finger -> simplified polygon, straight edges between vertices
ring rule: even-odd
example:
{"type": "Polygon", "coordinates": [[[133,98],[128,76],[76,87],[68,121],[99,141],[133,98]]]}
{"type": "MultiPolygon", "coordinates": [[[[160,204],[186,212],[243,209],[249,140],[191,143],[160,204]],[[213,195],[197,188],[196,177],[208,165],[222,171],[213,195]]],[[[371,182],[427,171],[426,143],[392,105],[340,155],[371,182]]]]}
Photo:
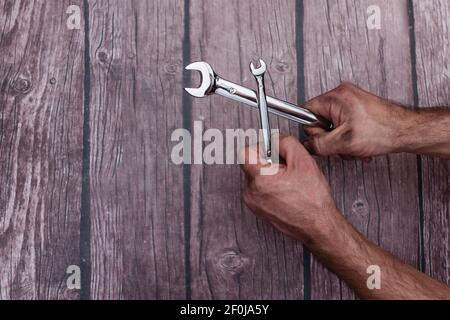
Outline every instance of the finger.
{"type": "Polygon", "coordinates": [[[304,107],[308,109],[314,113],[323,117],[331,121],[332,120],[332,116],[331,111],[334,99],[332,93],[328,92],[307,101],[304,103],[304,107]]]}
{"type": "Polygon", "coordinates": [[[304,130],[308,136],[317,135],[325,132],[327,131],[322,128],[318,127],[307,126],[303,126],[304,130]]]}
{"type": "Polygon", "coordinates": [[[309,155],[307,151],[295,136],[288,136],[280,139],[279,142],[279,155],[285,160],[288,167],[294,163],[297,158],[305,155],[309,155]]]}
{"type": "Polygon", "coordinates": [[[261,156],[258,145],[253,145],[249,146],[245,146],[241,152],[240,161],[242,170],[244,171],[248,178],[252,179],[259,174],[262,166],[266,165],[266,162],[261,156]]]}
{"type": "Polygon", "coordinates": [[[343,149],[342,144],[340,137],[341,132],[340,128],[336,128],[334,131],[322,133],[318,135],[311,136],[305,141],[304,145],[307,150],[311,153],[316,155],[325,156],[334,155],[342,153],[343,149]]]}

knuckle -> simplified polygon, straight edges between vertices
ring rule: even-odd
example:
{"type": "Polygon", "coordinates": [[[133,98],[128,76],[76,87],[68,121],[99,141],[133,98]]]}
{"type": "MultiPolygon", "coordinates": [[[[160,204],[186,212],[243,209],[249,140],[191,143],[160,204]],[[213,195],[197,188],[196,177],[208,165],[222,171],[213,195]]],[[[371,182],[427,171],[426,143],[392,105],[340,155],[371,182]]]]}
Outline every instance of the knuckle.
{"type": "Polygon", "coordinates": [[[325,105],[331,105],[335,103],[337,99],[336,100],[336,96],[332,93],[330,91],[330,93],[325,95],[322,97],[321,98],[321,103],[325,105]]]}
{"type": "Polygon", "coordinates": [[[338,93],[334,91],[331,91],[325,94],[326,95],[321,96],[319,100],[323,110],[329,110],[331,113],[332,107],[338,104],[339,104],[339,95],[338,93]]]}
{"type": "Polygon", "coordinates": [[[282,143],[284,143],[288,145],[290,145],[294,144],[298,142],[297,138],[296,138],[292,136],[287,136],[282,139],[282,143]]]}
{"type": "Polygon", "coordinates": [[[305,102],[304,105],[306,108],[315,109],[319,106],[320,106],[320,96],[318,97],[316,97],[310,100],[305,102]]]}
{"type": "Polygon", "coordinates": [[[335,90],[336,94],[340,95],[341,96],[347,96],[351,94],[352,94],[355,87],[352,83],[346,82],[342,82],[335,90]]]}
{"type": "Polygon", "coordinates": [[[347,91],[352,90],[353,90],[355,86],[354,85],[353,83],[344,81],[338,86],[342,89],[347,91]]]}

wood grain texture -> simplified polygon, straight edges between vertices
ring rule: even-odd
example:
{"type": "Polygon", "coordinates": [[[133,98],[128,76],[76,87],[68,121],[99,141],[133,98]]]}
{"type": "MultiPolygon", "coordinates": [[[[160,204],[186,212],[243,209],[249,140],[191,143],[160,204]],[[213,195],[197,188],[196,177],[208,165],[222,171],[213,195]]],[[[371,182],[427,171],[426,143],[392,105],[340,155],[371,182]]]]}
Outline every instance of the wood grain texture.
{"type": "MultiPolygon", "coordinates": [[[[259,128],[258,111],[218,96],[201,99],[189,98],[192,103],[182,105],[183,59],[208,61],[223,78],[252,87],[257,86],[248,66],[251,59],[262,57],[268,64],[267,93],[295,103],[298,97],[296,24],[303,25],[305,81],[307,99],[320,94],[347,80],[381,96],[411,105],[416,88],[420,106],[450,106],[450,3],[446,0],[413,0],[415,43],[409,41],[408,0],[303,0],[304,20],[296,21],[296,0],[258,1],[88,0],[90,47],[84,48],[84,26],[79,30],[69,30],[66,25],[68,5],[79,5],[82,11],[84,0],[44,1],[0,0],[0,299],[79,299],[80,291],[66,289],[67,266],[80,264],[80,224],[83,154],[83,127],[89,126],[89,160],[90,210],[90,259],[85,263],[91,272],[90,299],[221,299],[303,299],[303,245],[285,237],[264,222],[255,218],[242,202],[242,174],[238,165],[195,165],[184,168],[190,175],[190,186],[183,180],[183,167],[171,163],[172,132],[189,122],[201,120],[204,128],[232,129],[259,128]],[[380,5],[382,17],[382,30],[366,30],[367,6],[380,5]],[[85,49],[91,63],[89,88],[83,85],[85,49]],[[83,94],[90,91],[89,122],[84,124],[83,94]],[[416,70],[411,69],[410,48],[414,43],[416,70]],[[187,30],[189,38],[183,44],[183,35],[187,30]],[[184,225],[187,211],[190,224],[184,225]],[[190,24],[184,24],[187,13],[190,24]]],[[[391,155],[377,158],[370,164],[332,158],[318,160],[329,180],[338,205],[350,221],[373,241],[415,267],[419,264],[419,194],[423,200],[425,269],[432,277],[450,284],[450,162],[424,156],[418,169],[415,155],[391,155]]],[[[311,269],[313,299],[350,299],[356,297],[348,287],[313,259],[311,269]]],[[[271,116],[272,127],[285,133],[298,134],[298,125],[271,116]]]]}
{"type": "MultiPolygon", "coordinates": [[[[304,32],[306,97],[311,98],[336,87],[343,81],[350,81],[375,94],[407,104],[413,103],[407,5],[406,1],[390,1],[386,0],[370,1],[312,1],[304,1],[304,32]],[[368,30],[366,26],[366,10],[371,5],[377,5],[381,8],[382,24],[380,30],[368,30]]],[[[343,161],[335,157],[319,161],[332,187],[338,206],[353,225],[370,239],[402,260],[416,266],[418,261],[419,208],[416,158],[410,155],[391,155],[375,158],[370,165],[357,161],[343,161]]],[[[354,298],[354,294],[344,283],[313,259],[311,270],[312,276],[312,299],[345,299],[354,298]]]]}
{"type": "Polygon", "coordinates": [[[91,188],[91,298],[96,299],[152,299],[185,298],[182,172],[182,167],[173,165],[169,158],[171,145],[170,134],[176,128],[182,127],[181,102],[183,14],[183,3],[179,1],[89,1],[91,21],[90,25],[92,73],[91,126],[90,184],[91,188]]]}
{"type": "Polygon", "coordinates": [[[66,270],[69,265],[79,265],[79,219],[81,192],[83,93],[83,30],[69,30],[66,26],[66,10],[70,3],[81,5],[80,1],[30,1],[8,0],[0,2],[0,202],[0,299],[78,299],[78,290],[69,290],[66,285],[66,270]]]}
{"type": "MultiPolygon", "coordinates": [[[[437,1],[426,0],[428,1],[413,1],[415,24],[416,54],[417,82],[419,105],[423,107],[431,107],[435,106],[450,107],[450,2],[445,0],[437,1]]],[[[440,281],[450,284],[450,235],[449,231],[450,223],[450,161],[429,157],[422,157],[423,187],[422,191],[424,211],[424,245],[425,267],[426,272],[440,281]]]]}
{"type": "MultiPolygon", "coordinates": [[[[264,222],[256,219],[243,203],[241,190],[243,176],[238,165],[205,165],[192,167],[191,174],[192,187],[191,234],[191,260],[192,298],[207,299],[301,299],[303,295],[302,245],[285,237],[264,222]]],[[[229,80],[255,88],[256,82],[249,69],[249,64],[252,59],[262,56],[268,64],[268,74],[266,78],[267,93],[293,102],[297,100],[296,90],[295,1],[224,1],[190,1],[190,37],[192,61],[201,60],[209,62],[217,73],[229,80]]],[[[258,111],[217,96],[193,100],[192,121],[203,121],[203,129],[216,128],[225,133],[225,129],[238,129],[259,128],[258,111]]],[[[285,133],[289,133],[289,124],[283,120],[272,118],[272,128],[279,127],[285,133]]],[[[298,126],[293,126],[291,132],[298,133],[298,126]]]]}

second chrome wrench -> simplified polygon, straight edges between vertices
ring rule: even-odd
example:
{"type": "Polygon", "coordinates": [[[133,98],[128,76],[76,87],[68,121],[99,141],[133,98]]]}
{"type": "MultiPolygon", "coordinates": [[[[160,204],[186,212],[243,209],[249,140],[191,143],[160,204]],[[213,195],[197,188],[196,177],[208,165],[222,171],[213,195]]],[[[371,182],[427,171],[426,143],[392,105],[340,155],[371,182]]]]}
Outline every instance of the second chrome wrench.
{"type": "MultiPolygon", "coordinates": [[[[220,95],[245,104],[257,108],[257,96],[256,92],[250,89],[219,77],[213,70],[209,64],[202,61],[191,63],[186,68],[187,70],[200,71],[202,78],[201,85],[197,88],[184,88],[191,95],[199,98],[216,93],[220,95]]],[[[307,126],[321,127],[326,130],[334,129],[332,123],[306,109],[273,97],[267,96],[267,103],[269,112],[307,126]]]]}
{"type": "Polygon", "coordinates": [[[261,127],[262,131],[264,147],[264,151],[265,157],[268,161],[271,161],[271,155],[272,151],[271,144],[271,133],[268,112],[265,90],[264,79],[264,75],[266,71],[266,66],[265,62],[261,58],[259,60],[260,67],[256,68],[253,63],[254,62],[250,63],[250,69],[255,78],[257,82],[258,89],[257,90],[257,102],[259,110],[261,127]]]}

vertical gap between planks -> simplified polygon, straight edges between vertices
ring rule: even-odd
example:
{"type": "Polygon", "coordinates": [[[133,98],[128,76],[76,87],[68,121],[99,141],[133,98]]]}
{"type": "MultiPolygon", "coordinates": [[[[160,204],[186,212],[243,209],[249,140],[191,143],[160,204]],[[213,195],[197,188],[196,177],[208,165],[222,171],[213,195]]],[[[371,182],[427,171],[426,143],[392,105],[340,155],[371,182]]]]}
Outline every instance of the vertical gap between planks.
{"type": "Polygon", "coordinates": [[[90,57],[90,45],[89,22],[89,5],[87,0],[83,0],[84,38],[84,95],[83,118],[83,129],[82,174],[81,206],[80,221],[80,265],[81,279],[80,300],[89,300],[91,297],[90,287],[91,277],[90,249],[91,235],[90,200],[90,112],[91,84],[90,65],[91,67],[90,57]]]}
{"type": "MultiPolygon", "coordinates": [[[[299,106],[305,101],[305,87],[304,64],[304,50],[303,27],[304,11],[303,0],[296,0],[295,16],[296,20],[295,22],[296,32],[296,45],[297,67],[297,100],[299,106]]],[[[303,294],[305,300],[311,300],[311,253],[303,244],[303,294]]],[[[299,132],[300,139],[303,141],[305,138],[305,134],[302,127],[300,127],[299,132]]]]}
{"type": "MultiPolygon", "coordinates": [[[[419,208],[419,234],[418,257],[418,267],[420,271],[425,272],[426,270],[426,265],[424,251],[424,212],[423,189],[423,180],[422,157],[417,154],[417,164],[418,186],[419,208]]],[[[408,10],[410,47],[411,67],[411,71],[414,107],[416,110],[419,106],[419,100],[417,80],[417,71],[416,67],[417,65],[416,48],[415,25],[414,11],[413,4],[413,0],[408,0],[407,3],[408,10]]]]}
{"type": "MultiPolygon", "coordinates": [[[[184,255],[186,299],[191,300],[191,276],[190,253],[191,221],[191,168],[189,163],[183,163],[183,195],[184,217],[184,255]]],[[[184,30],[182,50],[183,67],[189,64],[191,59],[190,42],[190,0],[184,0],[184,30]]],[[[192,103],[190,98],[185,90],[183,90],[182,103],[183,129],[187,130],[191,133],[192,107],[192,103]]],[[[183,88],[189,87],[190,82],[190,78],[189,74],[185,72],[183,75],[182,82],[183,88]]],[[[190,150],[190,145],[188,146],[184,146],[184,150],[190,150]]],[[[191,154],[189,154],[189,159],[191,158],[191,154]]]]}

